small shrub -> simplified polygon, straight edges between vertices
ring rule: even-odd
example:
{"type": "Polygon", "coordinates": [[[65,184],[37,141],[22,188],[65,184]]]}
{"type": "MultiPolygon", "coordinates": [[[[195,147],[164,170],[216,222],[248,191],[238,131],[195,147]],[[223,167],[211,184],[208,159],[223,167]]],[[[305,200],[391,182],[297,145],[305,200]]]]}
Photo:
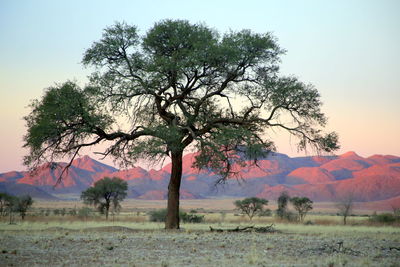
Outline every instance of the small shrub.
{"type": "Polygon", "coordinates": [[[292,222],[298,221],[298,215],[290,211],[285,211],[284,213],[278,214],[276,215],[280,218],[287,221],[292,222]]]}
{"type": "Polygon", "coordinates": [[[204,222],[204,215],[200,215],[193,213],[189,213],[183,212],[181,213],[180,214],[180,218],[182,222],[187,223],[199,223],[204,222]]]}
{"type": "Polygon", "coordinates": [[[396,222],[396,216],[390,213],[384,213],[380,214],[375,214],[370,217],[370,219],[372,222],[387,223],[391,223],[396,222]]]}
{"type": "Polygon", "coordinates": [[[75,208],[70,210],[69,210],[68,214],[72,216],[76,216],[77,214],[77,212],[75,208]]]}
{"type": "Polygon", "coordinates": [[[85,218],[89,217],[92,211],[92,209],[87,207],[83,207],[79,209],[77,214],[79,218],[80,217],[81,218],[85,218]]]}
{"type": "Polygon", "coordinates": [[[44,215],[47,216],[49,216],[51,212],[52,211],[48,209],[46,210],[45,211],[44,215]]]}
{"type": "MultiPolygon", "coordinates": [[[[200,215],[193,213],[180,212],[179,214],[180,218],[181,221],[185,223],[200,223],[204,221],[204,215],[200,215]]],[[[167,214],[167,209],[159,209],[161,210],[156,210],[149,212],[150,218],[148,219],[152,222],[165,222],[167,214]]]]}
{"type": "Polygon", "coordinates": [[[152,222],[165,222],[167,213],[167,209],[161,209],[159,210],[150,211],[149,213],[150,217],[149,220],[152,222]]]}
{"type": "Polygon", "coordinates": [[[270,209],[266,209],[262,211],[257,215],[260,217],[267,217],[272,216],[272,211],[270,209]]]}
{"type": "Polygon", "coordinates": [[[65,216],[66,214],[66,209],[64,208],[60,210],[60,214],[61,216],[65,216]]]}

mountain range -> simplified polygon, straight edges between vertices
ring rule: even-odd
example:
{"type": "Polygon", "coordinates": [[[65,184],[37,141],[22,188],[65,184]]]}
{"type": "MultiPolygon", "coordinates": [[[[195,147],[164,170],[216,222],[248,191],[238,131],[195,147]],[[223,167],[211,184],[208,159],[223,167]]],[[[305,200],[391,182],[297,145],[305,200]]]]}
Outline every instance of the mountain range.
{"type": "MultiPolygon", "coordinates": [[[[284,154],[276,153],[269,153],[267,157],[259,160],[257,166],[245,167],[234,166],[240,172],[240,176],[235,179],[230,179],[221,185],[215,185],[218,178],[214,173],[206,170],[197,170],[192,167],[195,153],[186,154],[183,159],[183,174],[181,188],[181,199],[191,199],[223,197],[246,197],[255,196],[270,199],[276,199],[282,191],[287,191],[290,196],[306,196],[315,201],[335,201],[351,194],[355,201],[392,201],[400,202],[400,157],[389,155],[376,155],[366,158],[360,156],[353,152],[348,152],[337,156],[322,156],[290,157],[284,154]]],[[[73,161],[71,166],[65,174],[60,183],[54,186],[63,168],[67,163],[60,163],[55,166],[49,163],[41,166],[33,173],[14,171],[0,174],[0,192],[5,192],[16,195],[29,194],[33,197],[45,199],[57,199],[58,194],[67,194],[79,196],[81,192],[90,186],[96,181],[106,176],[118,177],[127,181],[129,187],[128,197],[142,199],[165,199],[167,195],[167,189],[171,167],[171,163],[158,170],[146,170],[140,167],[120,170],[97,161],[88,156],[84,156],[73,161]]]]}

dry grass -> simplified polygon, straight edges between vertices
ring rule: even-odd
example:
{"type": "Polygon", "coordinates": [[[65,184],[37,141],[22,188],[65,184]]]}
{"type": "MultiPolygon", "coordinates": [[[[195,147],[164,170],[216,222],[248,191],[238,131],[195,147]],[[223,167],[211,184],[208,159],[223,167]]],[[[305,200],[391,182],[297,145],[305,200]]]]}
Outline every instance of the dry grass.
{"type": "Polygon", "coordinates": [[[181,231],[165,231],[163,223],[149,223],[147,211],[165,207],[165,201],[130,200],[123,202],[123,212],[108,221],[102,216],[95,214],[85,218],[67,215],[33,216],[43,209],[78,209],[84,205],[76,201],[36,202],[33,210],[24,222],[15,217],[16,224],[9,225],[7,218],[0,218],[0,266],[79,266],[83,265],[96,266],[207,266],[283,266],[399,266],[400,252],[400,227],[376,225],[371,224],[366,217],[357,216],[349,217],[347,226],[343,226],[341,217],[330,214],[322,214],[325,206],[306,216],[306,221],[311,221],[312,225],[307,225],[279,220],[275,217],[254,217],[252,221],[242,215],[238,215],[233,206],[233,200],[184,200],[181,205],[186,211],[195,210],[200,214],[205,216],[205,222],[198,224],[181,224],[181,231]],[[272,222],[280,233],[269,234],[255,233],[211,233],[208,227],[221,228],[232,228],[251,225],[260,226],[270,225],[272,222]],[[342,250],[338,246],[339,241],[344,243],[342,250]]]}
{"type": "MultiPolygon", "coordinates": [[[[183,224],[181,231],[163,231],[163,224],[155,223],[84,221],[76,222],[27,222],[14,225],[0,224],[0,261],[2,266],[29,266],[33,265],[46,266],[79,266],[83,265],[96,266],[200,266],[280,266],[284,265],[295,266],[398,266],[400,251],[392,248],[400,247],[400,228],[390,227],[338,226],[287,224],[277,224],[276,228],[282,233],[269,234],[255,233],[215,233],[208,230],[209,224],[183,224]],[[343,242],[343,248],[339,250],[338,241],[343,242]]],[[[223,223],[211,226],[231,229],[236,224],[223,223]]]]}

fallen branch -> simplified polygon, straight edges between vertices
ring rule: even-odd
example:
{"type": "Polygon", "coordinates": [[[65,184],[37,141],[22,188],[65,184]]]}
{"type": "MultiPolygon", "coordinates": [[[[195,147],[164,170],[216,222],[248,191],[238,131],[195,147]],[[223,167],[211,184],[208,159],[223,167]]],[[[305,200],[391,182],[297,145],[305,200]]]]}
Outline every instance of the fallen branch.
{"type": "Polygon", "coordinates": [[[237,226],[236,228],[226,229],[218,228],[214,228],[210,226],[210,231],[213,232],[250,232],[267,233],[272,233],[277,232],[279,231],[274,228],[274,224],[271,224],[271,225],[264,227],[256,227],[252,226],[242,227],[237,226]]]}

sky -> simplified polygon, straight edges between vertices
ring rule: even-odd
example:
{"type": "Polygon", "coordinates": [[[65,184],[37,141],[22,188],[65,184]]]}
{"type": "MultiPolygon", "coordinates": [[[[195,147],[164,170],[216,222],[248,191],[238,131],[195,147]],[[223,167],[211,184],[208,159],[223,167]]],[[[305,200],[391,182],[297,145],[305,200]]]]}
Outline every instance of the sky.
{"type": "MultiPolygon", "coordinates": [[[[22,158],[28,151],[22,147],[26,129],[23,117],[30,113],[28,106],[31,100],[40,98],[45,88],[71,79],[83,86],[91,72],[80,64],[84,51],[100,38],[104,28],[121,21],[137,26],[143,34],[157,22],[163,19],[184,19],[194,23],[204,23],[222,33],[247,29],[260,33],[271,32],[278,40],[279,45],[288,51],[282,58],[281,73],[285,75],[294,75],[304,82],[313,84],[322,95],[323,109],[329,120],[326,130],[339,133],[341,148],[337,154],[353,151],[364,157],[376,154],[388,154],[400,156],[400,50],[400,1],[394,0],[287,1],[248,0],[244,1],[225,0],[181,1],[176,0],[132,1],[111,1],[71,0],[67,1],[39,0],[0,0],[0,172],[27,169],[22,164],[22,158]]],[[[280,131],[271,135],[276,140],[278,151],[293,156],[304,156],[296,150],[295,141],[280,131]]]]}

